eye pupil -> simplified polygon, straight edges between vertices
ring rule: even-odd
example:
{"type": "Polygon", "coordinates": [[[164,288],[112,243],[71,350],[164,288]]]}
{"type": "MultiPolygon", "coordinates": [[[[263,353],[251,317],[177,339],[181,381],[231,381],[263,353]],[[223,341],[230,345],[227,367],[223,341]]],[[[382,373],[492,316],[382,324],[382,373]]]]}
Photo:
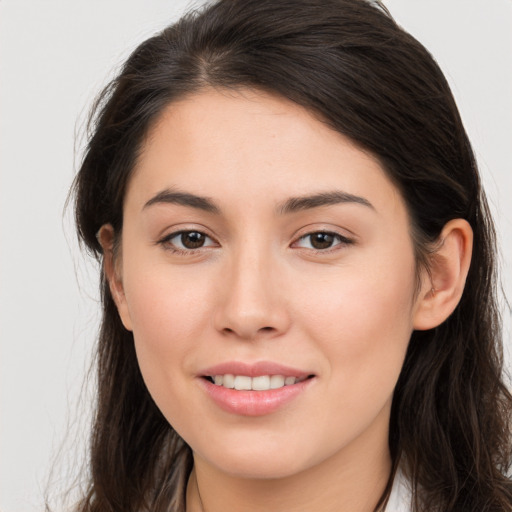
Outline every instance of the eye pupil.
{"type": "Polygon", "coordinates": [[[323,249],[331,247],[334,241],[334,236],[331,234],[318,232],[320,233],[315,233],[311,235],[311,245],[316,249],[323,249]]]}
{"type": "Polygon", "coordinates": [[[201,233],[197,232],[183,232],[181,235],[181,242],[185,248],[193,249],[198,248],[203,246],[205,242],[205,235],[201,233]]]}

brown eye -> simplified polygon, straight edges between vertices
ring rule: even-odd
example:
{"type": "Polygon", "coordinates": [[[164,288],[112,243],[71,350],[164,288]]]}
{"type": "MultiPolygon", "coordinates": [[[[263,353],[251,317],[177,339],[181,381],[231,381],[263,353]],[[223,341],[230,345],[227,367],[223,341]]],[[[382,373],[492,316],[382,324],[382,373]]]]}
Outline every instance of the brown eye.
{"type": "Polygon", "coordinates": [[[172,233],[164,238],[159,243],[163,245],[167,249],[176,252],[180,252],[182,253],[208,247],[212,247],[217,245],[215,241],[204,233],[197,231],[189,230],[191,231],[180,231],[172,233]]]}
{"type": "Polygon", "coordinates": [[[327,250],[337,246],[345,246],[353,243],[353,241],[339,234],[332,232],[327,232],[319,231],[310,233],[301,237],[293,246],[303,248],[319,251],[327,250]]]}
{"type": "Polygon", "coordinates": [[[329,248],[334,244],[335,238],[333,234],[320,232],[316,233],[310,235],[310,242],[312,247],[316,249],[325,249],[329,248]]]}
{"type": "Polygon", "coordinates": [[[189,232],[182,232],[180,236],[180,240],[183,247],[190,249],[194,249],[202,247],[205,243],[206,237],[203,233],[191,231],[189,232]]]}

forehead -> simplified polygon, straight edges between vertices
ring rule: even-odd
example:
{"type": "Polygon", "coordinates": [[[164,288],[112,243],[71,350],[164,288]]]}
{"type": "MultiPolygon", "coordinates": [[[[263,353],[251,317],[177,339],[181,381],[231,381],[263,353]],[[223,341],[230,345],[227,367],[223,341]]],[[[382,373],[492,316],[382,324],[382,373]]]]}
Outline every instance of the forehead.
{"type": "Polygon", "coordinates": [[[368,198],[376,208],[404,208],[402,198],[375,157],[356,146],[351,140],[332,129],[304,108],[284,98],[255,90],[240,90],[234,91],[206,89],[167,106],[148,134],[130,182],[126,200],[143,205],[150,197],[167,188],[176,188],[211,197],[228,204],[240,202],[247,207],[263,202],[280,202],[285,195],[294,196],[334,189],[368,198]]]}

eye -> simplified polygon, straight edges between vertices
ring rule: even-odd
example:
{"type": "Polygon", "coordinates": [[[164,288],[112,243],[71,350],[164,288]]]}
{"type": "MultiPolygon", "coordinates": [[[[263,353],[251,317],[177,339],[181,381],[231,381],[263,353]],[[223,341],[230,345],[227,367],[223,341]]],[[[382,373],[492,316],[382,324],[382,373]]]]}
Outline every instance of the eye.
{"type": "Polygon", "coordinates": [[[198,231],[190,230],[188,231],[181,231],[170,234],[160,241],[162,244],[177,252],[186,252],[205,247],[216,246],[217,244],[209,237],[205,234],[198,231]]]}
{"type": "Polygon", "coordinates": [[[327,250],[339,245],[347,245],[353,243],[353,241],[339,234],[331,232],[318,231],[318,232],[309,233],[299,238],[294,244],[295,247],[317,250],[318,251],[327,250]]]}

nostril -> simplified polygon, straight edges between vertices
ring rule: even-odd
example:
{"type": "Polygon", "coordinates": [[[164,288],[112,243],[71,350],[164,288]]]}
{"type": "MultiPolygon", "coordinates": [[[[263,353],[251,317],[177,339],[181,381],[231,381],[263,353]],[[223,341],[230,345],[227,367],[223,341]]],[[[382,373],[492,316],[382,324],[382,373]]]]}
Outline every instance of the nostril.
{"type": "Polygon", "coordinates": [[[259,337],[265,338],[272,337],[285,330],[286,326],[282,327],[276,324],[275,326],[267,320],[266,322],[258,321],[261,319],[246,318],[236,320],[230,321],[223,321],[224,325],[219,325],[220,329],[219,332],[226,336],[234,336],[241,339],[255,339],[259,337]]]}

